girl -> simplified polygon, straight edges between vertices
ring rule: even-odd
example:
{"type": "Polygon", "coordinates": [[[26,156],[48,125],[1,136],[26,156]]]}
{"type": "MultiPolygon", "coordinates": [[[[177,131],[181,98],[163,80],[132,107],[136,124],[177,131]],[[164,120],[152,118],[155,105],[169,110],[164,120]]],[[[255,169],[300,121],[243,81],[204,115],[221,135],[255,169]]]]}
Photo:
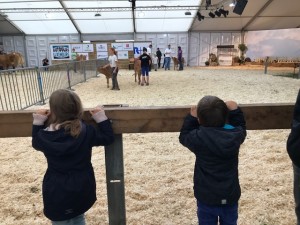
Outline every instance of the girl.
{"type": "Polygon", "coordinates": [[[118,69],[118,64],[117,53],[114,48],[110,48],[109,53],[110,51],[110,55],[108,59],[109,60],[109,64],[111,68],[112,78],[112,84],[113,86],[111,90],[120,90],[119,87],[117,79],[118,69]]]}
{"type": "Polygon", "coordinates": [[[84,213],[91,208],[96,200],[96,186],[94,173],[91,161],[92,146],[109,145],[114,141],[114,136],[110,121],[107,118],[103,109],[99,106],[90,111],[92,118],[97,122],[97,128],[86,124],[82,120],[83,110],[80,98],[72,91],[60,89],[52,93],[50,97],[50,111],[43,109],[36,111],[33,115],[32,144],[33,148],[43,152],[47,160],[48,166],[46,173],[43,180],[43,192],[44,212],[45,216],[51,220],[53,225],[63,225],[68,224],[85,225],[85,220],[84,213]],[[49,117],[48,126],[43,125],[49,117]]]}

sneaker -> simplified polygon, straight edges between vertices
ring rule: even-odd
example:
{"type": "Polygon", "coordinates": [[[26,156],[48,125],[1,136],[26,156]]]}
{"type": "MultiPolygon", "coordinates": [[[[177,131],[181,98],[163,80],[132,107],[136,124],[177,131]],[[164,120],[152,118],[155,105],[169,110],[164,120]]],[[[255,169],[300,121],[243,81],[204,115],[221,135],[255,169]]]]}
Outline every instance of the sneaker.
{"type": "Polygon", "coordinates": [[[146,86],[149,86],[149,83],[146,83],[146,86]]]}
{"type": "Polygon", "coordinates": [[[141,86],[144,86],[144,83],[141,83],[141,86]]]}

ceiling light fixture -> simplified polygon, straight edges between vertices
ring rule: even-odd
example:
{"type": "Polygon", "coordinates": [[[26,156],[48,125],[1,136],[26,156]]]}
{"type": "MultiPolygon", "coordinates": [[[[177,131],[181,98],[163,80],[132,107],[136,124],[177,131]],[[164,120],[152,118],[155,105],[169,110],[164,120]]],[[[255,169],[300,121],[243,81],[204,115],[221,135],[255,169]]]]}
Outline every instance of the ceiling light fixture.
{"type": "Polygon", "coordinates": [[[197,15],[199,21],[204,20],[205,17],[202,15],[201,14],[198,10],[197,15]]]}
{"type": "Polygon", "coordinates": [[[139,18],[140,17],[144,17],[145,15],[146,14],[142,11],[138,13],[139,18]]]}
{"type": "Polygon", "coordinates": [[[100,13],[96,13],[94,16],[96,17],[100,17],[102,15],[100,13]]]}
{"type": "Polygon", "coordinates": [[[186,13],[185,11],[185,15],[191,15],[191,12],[187,11],[186,13]]]}
{"type": "Polygon", "coordinates": [[[235,7],[236,3],[236,0],[232,0],[232,2],[228,5],[231,7],[235,7]]]}

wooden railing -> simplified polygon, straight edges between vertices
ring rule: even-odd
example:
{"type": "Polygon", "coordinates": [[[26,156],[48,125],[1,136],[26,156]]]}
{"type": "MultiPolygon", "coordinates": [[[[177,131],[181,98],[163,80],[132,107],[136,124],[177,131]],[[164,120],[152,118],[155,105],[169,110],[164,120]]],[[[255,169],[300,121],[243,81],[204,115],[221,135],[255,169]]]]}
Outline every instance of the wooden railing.
{"type": "MultiPolygon", "coordinates": [[[[183,122],[184,117],[190,112],[190,106],[176,107],[121,107],[121,104],[116,107],[105,107],[106,115],[112,120],[112,124],[115,135],[115,142],[111,145],[105,147],[105,153],[106,175],[108,201],[109,225],[126,225],[125,197],[124,178],[123,148],[122,133],[138,133],[161,132],[179,132],[183,122]]],[[[294,104],[252,104],[250,105],[239,105],[244,113],[248,130],[277,129],[290,129],[294,104]]],[[[32,122],[32,115],[33,111],[0,111],[0,137],[27,137],[31,136],[32,122]]],[[[93,122],[87,109],[84,114],[84,120],[89,123],[93,122]]]]}

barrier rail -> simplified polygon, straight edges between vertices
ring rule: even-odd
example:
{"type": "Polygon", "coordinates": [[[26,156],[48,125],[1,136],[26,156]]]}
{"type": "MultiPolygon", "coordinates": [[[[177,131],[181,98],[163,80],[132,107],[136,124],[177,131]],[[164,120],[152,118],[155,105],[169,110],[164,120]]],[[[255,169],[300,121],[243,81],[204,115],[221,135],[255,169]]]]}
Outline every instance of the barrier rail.
{"type": "MultiPolygon", "coordinates": [[[[114,107],[105,106],[106,115],[112,120],[112,124],[115,135],[115,140],[113,144],[105,147],[105,154],[106,176],[108,203],[109,225],[126,225],[125,197],[124,176],[123,148],[122,133],[138,133],[161,132],[179,132],[183,122],[184,117],[189,113],[190,107],[186,106],[180,107],[137,107],[133,108],[129,107],[123,107],[123,105],[117,105],[114,107]]],[[[254,104],[250,105],[239,105],[244,113],[248,130],[277,129],[289,129],[291,126],[292,116],[294,105],[290,104],[254,104]]],[[[31,136],[32,122],[32,115],[33,111],[0,111],[0,137],[27,137],[31,136]]],[[[83,119],[89,123],[93,123],[88,108],[84,113],[83,119]]]]}
{"type": "Polygon", "coordinates": [[[60,64],[44,67],[29,68],[10,70],[0,70],[0,110],[19,110],[27,108],[36,104],[44,104],[46,99],[48,99],[53,91],[62,88],[66,88],[71,89],[72,86],[85,81],[97,75],[97,67],[108,63],[106,60],[90,60],[86,61],[82,61],[60,64]]]}

